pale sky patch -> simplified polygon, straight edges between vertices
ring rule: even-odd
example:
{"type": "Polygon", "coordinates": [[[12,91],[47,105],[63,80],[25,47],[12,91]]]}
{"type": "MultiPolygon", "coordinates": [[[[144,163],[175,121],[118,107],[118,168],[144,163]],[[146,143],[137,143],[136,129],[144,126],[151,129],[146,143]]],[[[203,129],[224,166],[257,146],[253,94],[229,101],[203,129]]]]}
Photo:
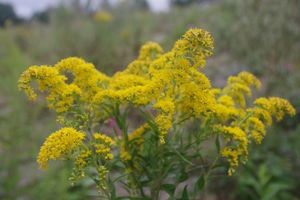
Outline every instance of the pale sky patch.
{"type": "MultiPolygon", "coordinates": [[[[38,11],[42,11],[49,7],[52,7],[63,1],[63,2],[67,2],[69,0],[0,0],[1,3],[8,3],[12,5],[13,5],[15,11],[19,16],[27,18],[31,17],[33,13],[38,11]]],[[[151,9],[154,11],[160,12],[163,11],[167,11],[169,8],[169,0],[147,0],[151,9]]],[[[92,4],[95,8],[96,7],[98,6],[100,1],[98,0],[92,0],[92,4]]],[[[116,4],[116,3],[121,0],[110,0],[112,4],[116,4]]],[[[83,1],[87,1],[85,0],[80,0],[83,1]]]]}

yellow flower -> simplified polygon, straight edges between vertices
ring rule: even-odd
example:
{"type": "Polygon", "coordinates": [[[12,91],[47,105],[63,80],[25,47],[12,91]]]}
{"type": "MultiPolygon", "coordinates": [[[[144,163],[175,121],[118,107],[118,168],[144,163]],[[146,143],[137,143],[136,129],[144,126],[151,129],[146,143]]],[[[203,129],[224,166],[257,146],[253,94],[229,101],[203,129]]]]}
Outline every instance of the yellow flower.
{"type": "Polygon", "coordinates": [[[270,114],[274,116],[277,121],[283,120],[282,119],[285,114],[291,115],[289,116],[294,116],[296,112],[294,107],[286,100],[278,97],[271,97],[269,98],[259,98],[255,101],[255,105],[256,105],[268,111],[269,111],[270,114]]]}
{"type": "Polygon", "coordinates": [[[76,85],[72,84],[68,85],[61,86],[59,89],[54,90],[50,92],[47,98],[48,102],[48,107],[55,110],[58,113],[62,113],[67,111],[75,104],[76,100],[77,97],[81,95],[81,91],[76,85]]]}
{"type": "Polygon", "coordinates": [[[129,74],[120,73],[116,73],[113,77],[111,81],[110,88],[116,90],[129,89],[127,88],[138,86],[143,86],[147,84],[148,82],[148,80],[140,76],[129,74]]]}
{"type": "Polygon", "coordinates": [[[249,117],[246,123],[247,123],[247,128],[251,135],[251,136],[256,143],[259,144],[260,144],[264,137],[266,133],[266,129],[264,124],[259,118],[253,117],[249,117]]]}
{"type": "Polygon", "coordinates": [[[137,59],[144,60],[153,60],[159,57],[163,52],[163,51],[162,47],[158,44],[154,42],[147,42],[147,43],[143,45],[139,53],[139,58],[137,59]]]}
{"type": "Polygon", "coordinates": [[[85,138],[85,134],[81,132],[77,131],[73,128],[65,127],[53,133],[49,136],[41,147],[37,160],[37,161],[42,169],[46,169],[48,166],[48,162],[49,160],[53,160],[64,159],[65,158],[75,151],[80,146],[85,138]]]}
{"type": "Polygon", "coordinates": [[[20,90],[24,90],[26,94],[31,100],[35,100],[36,96],[37,96],[30,84],[32,80],[36,80],[39,84],[39,88],[41,91],[45,91],[47,89],[51,91],[55,91],[65,86],[65,82],[66,78],[65,76],[59,74],[59,71],[54,68],[47,66],[43,65],[41,66],[30,66],[26,71],[22,73],[19,79],[18,86],[20,90]]]}
{"type": "Polygon", "coordinates": [[[130,152],[126,150],[124,142],[121,147],[120,154],[120,156],[121,160],[126,161],[128,161],[132,159],[132,157],[130,153],[128,153],[130,152]]]}
{"type": "Polygon", "coordinates": [[[236,104],[244,108],[246,105],[245,95],[251,96],[252,95],[251,88],[253,85],[255,88],[259,88],[261,84],[259,80],[252,74],[247,72],[241,72],[236,76],[232,76],[228,78],[227,82],[227,86],[222,90],[222,94],[226,94],[232,97],[236,104]]]}
{"type": "Polygon", "coordinates": [[[115,145],[115,141],[111,138],[110,137],[103,134],[98,133],[94,133],[93,136],[95,140],[94,145],[95,150],[97,154],[103,156],[105,160],[112,160],[113,158],[113,154],[111,152],[111,147],[115,145]]]}
{"type": "Polygon", "coordinates": [[[91,157],[92,153],[92,151],[88,149],[84,149],[84,151],[83,149],[77,157],[76,157],[75,161],[75,165],[78,170],[82,170],[87,166],[89,158],[91,157]]]}
{"type": "Polygon", "coordinates": [[[88,149],[82,149],[79,154],[74,158],[74,162],[75,166],[73,169],[71,176],[69,179],[70,180],[73,185],[75,181],[83,177],[85,177],[85,169],[90,163],[90,162],[92,155],[92,151],[88,149]]]}
{"type": "Polygon", "coordinates": [[[265,125],[266,123],[266,126],[271,126],[273,121],[272,118],[272,114],[271,116],[270,110],[267,110],[257,106],[256,106],[252,108],[248,108],[247,111],[249,114],[250,112],[252,116],[257,118],[261,120],[265,125]]]}
{"type": "Polygon", "coordinates": [[[82,101],[90,103],[94,99],[90,98],[95,95],[98,92],[106,88],[109,82],[110,78],[105,75],[97,70],[93,64],[85,62],[83,59],[74,57],[70,57],[65,59],[64,59],[57,63],[54,67],[56,69],[62,74],[66,73],[70,73],[72,76],[69,78],[74,78],[69,81],[74,85],[76,85],[79,89],[80,87],[81,92],[80,96],[82,101]]]}
{"type": "Polygon", "coordinates": [[[105,190],[107,187],[106,180],[108,172],[109,172],[105,166],[99,166],[97,169],[99,175],[99,179],[98,186],[105,190]]]}
{"type": "Polygon", "coordinates": [[[240,114],[241,116],[241,110],[237,109],[231,96],[225,95],[223,95],[218,98],[217,97],[217,102],[212,110],[213,117],[217,118],[219,120],[224,123],[229,120],[236,119],[240,114]]]}
{"type": "Polygon", "coordinates": [[[245,146],[245,150],[246,148],[248,143],[247,136],[243,130],[241,128],[237,127],[232,127],[224,126],[219,129],[223,132],[222,133],[224,136],[239,142],[241,144],[245,146]]]}
{"type": "Polygon", "coordinates": [[[158,128],[159,132],[160,143],[163,144],[165,143],[165,137],[168,133],[172,126],[173,116],[170,114],[160,114],[155,118],[155,122],[158,128]]]}
{"type": "Polygon", "coordinates": [[[183,35],[182,39],[178,40],[175,44],[174,48],[172,50],[185,57],[189,57],[190,58],[192,62],[191,61],[192,66],[196,68],[199,67],[204,67],[205,65],[205,59],[213,54],[213,39],[210,33],[206,31],[199,29],[190,29],[183,35]]]}
{"type": "MultiPolygon", "coordinates": [[[[131,168],[138,169],[138,157],[133,153],[142,151],[145,140],[145,135],[148,130],[157,134],[161,144],[165,144],[168,133],[172,131],[172,126],[177,127],[179,121],[192,118],[201,121],[203,128],[210,127],[211,133],[206,136],[213,136],[216,131],[225,138],[226,144],[219,153],[228,160],[230,165],[228,172],[231,176],[240,162],[247,159],[249,142],[261,143],[266,133],[266,128],[272,124],[272,116],[277,120],[281,120],[285,114],[295,115],[295,109],[287,100],[276,97],[256,99],[250,108],[249,98],[252,94],[252,89],[260,87],[261,83],[252,73],[242,72],[235,76],[229,77],[224,88],[212,88],[209,78],[198,67],[205,67],[205,60],[213,53],[213,39],[209,32],[199,29],[190,29],[178,40],[170,51],[165,53],[157,43],[151,42],[146,43],[140,50],[138,58],[128,65],[126,69],[111,76],[108,76],[97,70],[93,64],[87,62],[80,58],[70,57],[62,60],[53,66],[31,66],[20,77],[18,87],[24,91],[30,99],[35,99],[37,95],[30,81],[37,81],[40,91],[47,93],[48,106],[58,113],[58,120],[63,123],[78,127],[85,127],[110,117],[115,117],[119,114],[118,107],[121,113],[128,108],[134,108],[141,109],[149,114],[149,119],[144,119],[146,123],[132,132],[127,138],[122,138],[120,145],[120,156],[123,161],[133,160],[131,168]]],[[[99,133],[94,133],[91,146],[94,150],[88,150],[84,148],[78,148],[83,141],[85,135],[71,128],[64,128],[50,136],[42,146],[38,161],[42,168],[46,168],[49,159],[62,159],[77,150],[73,157],[75,161],[75,166],[80,169],[86,165],[93,151],[101,161],[113,159],[112,147],[115,143],[114,139],[99,133]]],[[[107,173],[105,165],[99,169],[100,179],[104,179],[107,173]]]]}
{"type": "Polygon", "coordinates": [[[190,83],[186,83],[181,86],[181,97],[179,103],[180,109],[181,109],[183,113],[188,113],[196,117],[201,116],[205,116],[209,110],[211,110],[215,104],[215,100],[214,95],[210,92],[209,88],[202,89],[196,84],[192,82],[190,83]]]}
{"type": "Polygon", "coordinates": [[[148,73],[149,67],[151,63],[162,55],[163,51],[163,50],[160,45],[154,42],[148,42],[142,46],[139,52],[139,56],[136,60],[129,64],[127,68],[122,72],[124,73],[129,74],[140,75],[138,76],[148,77],[148,73]]]}
{"type": "Polygon", "coordinates": [[[230,146],[225,146],[221,151],[221,155],[226,158],[229,162],[230,166],[228,170],[228,174],[231,175],[235,170],[238,166],[240,160],[243,161],[247,159],[248,153],[248,139],[246,134],[240,127],[232,126],[234,127],[224,126],[217,126],[216,129],[221,133],[219,134],[223,135],[228,142],[233,142],[233,144],[228,145],[230,146]]]}
{"type": "Polygon", "coordinates": [[[230,176],[234,173],[236,168],[237,168],[239,164],[239,160],[240,152],[231,147],[226,147],[221,151],[221,155],[226,158],[229,162],[230,167],[229,167],[228,171],[228,175],[230,176]]]}
{"type": "Polygon", "coordinates": [[[174,113],[175,107],[173,100],[171,98],[167,97],[168,98],[165,98],[156,102],[153,107],[154,108],[160,110],[165,113],[174,113]]]}

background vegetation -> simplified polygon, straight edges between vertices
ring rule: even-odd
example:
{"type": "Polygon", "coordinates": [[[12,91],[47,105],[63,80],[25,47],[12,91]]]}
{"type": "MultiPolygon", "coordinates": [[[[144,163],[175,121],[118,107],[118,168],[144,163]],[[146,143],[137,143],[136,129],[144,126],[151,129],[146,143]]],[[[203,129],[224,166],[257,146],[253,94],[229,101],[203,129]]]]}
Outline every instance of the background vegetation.
{"type": "Polygon", "coordinates": [[[150,40],[160,42],[165,49],[170,49],[172,43],[190,27],[198,27],[206,29],[212,33],[215,39],[215,54],[209,61],[205,70],[214,85],[223,85],[226,77],[246,69],[260,77],[265,86],[260,93],[269,96],[276,95],[289,99],[298,110],[297,116],[292,119],[287,119],[271,130],[261,146],[254,146],[247,164],[241,167],[239,173],[232,177],[223,176],[214,178],[203,195],[203,199],[225,200],[230,199],[252,200],[260,199],[264,200],[275,199],[287,200],[300,198],[300,126],[299,122],[300,96],[300,25],[300,0],[225,0],[209,2],[189,4],[184,1],[174,1],[175,6],[167,13],[151,13],[144,4],[123,3],[114,8],[106,7],[112,18],[104,20],[92,13],[84,12],[84,8],[74,4],[68,7],[60,7],[44,12],[36,14],[32,20],[21,23],[14,14],[11,21],[0,16],[1,23],[0,36],[0,199],[70,199],[92,199],[91,183],[85,182],[71,187],[68,181],[69,170],[57,164],[45,172],[39,171],[35,162],[39,147],[46,136],[58,127],[54,122],[54,113],[50,112],[42,101],[30,102],[18,91],[16,86],[19,75],[28,66],[34,64],[53,64],[63,58],[70,56],[79,56],[95,64],[100,70],[110,74],[124,68],[136,56],[140,45],[150,40]]]}

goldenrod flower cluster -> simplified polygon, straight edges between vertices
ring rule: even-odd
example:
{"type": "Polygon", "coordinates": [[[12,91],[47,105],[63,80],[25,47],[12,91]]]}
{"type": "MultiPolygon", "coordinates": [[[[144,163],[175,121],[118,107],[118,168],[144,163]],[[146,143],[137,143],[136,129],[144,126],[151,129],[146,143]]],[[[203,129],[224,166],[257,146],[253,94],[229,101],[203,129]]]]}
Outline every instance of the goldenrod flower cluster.
{"type": "Polygon", "coordinates": [[[27,69],[20,77],[18,87],[26,93],[31,100],[35,100],[37,95],[34,90],[34,89],[30,84],[32,80],[36,80],[39,86],[39,90],[43,92],[46,91],[48,94],[47,98],[49,107],[55,109],[57,113],[62,113],[66,112],[70,110],[72,106],[76,105],[77,101],[88,103],[91,101],[91,96],[95,95],[101,87],[105,87],[108,77],[97,70],[92,64],[88,63],[81,59],[72,57],[71,58],[65,59],[53,66],[32,66],[27,69]]]}
{"type": "MultiPolygon", "coordinates": [[[[98,71],[93,64],[86,62],[82,59],[73,57],[67,58],[52,66],[31,66],[21,76],[19,82],[19,88],[25,91],[30,99],[35,99],[36,95],[35,90],[31,85],[31,81],[37,81],[40,91],[46,92],[49,106],[58,113],[60,118],[70,117],[70,113],[81,117],[86,125],[81,127],[87,134],[95,127],[94,123],[102,122],[102,119],[118,118],[120,111],[115,109],[124,108],[130,106],[148,113],[145,123],[130,134],[127,133],[127,123],[120,127],[123,135],[119,144],[120,156],[124,162],[132,159],[132,152],[142,150],[145,134],[149,132],[157,136],[159,145],[163,145],[173,138],[171,132],[179,125],[184,126],[184,121],[196,119],[201,121],[200,126],[205,126],[209,131],[208,138],[218,135],[226,141],[219,153],[229,161],[230,166],[228,171],[230,175],[235,171],[240,161],[247,161],[248,147],[251,142],[261,143],[266,133],[266,128],[272,124],[272,117],[281,120],[285,114],[294,115],[296,111],[287,100],[276,97],[266,98],[259,98],[252,102],[250,100],[253,88],[259,88],[261,83],[255,76],[247,72],[242,72],[237,75],[228,78],[227,85],[223,88],[214,88],[207,77],[200,69],[205,66],[205,59],[212,55],[213,47],[213,37],[207,32],[200,29],[190,29],[175,44],[169,52],[164,52],[158,43],[150,42],[145,44],[141,49],[138,58],[129,64],[127,68],[110,77],[98,71]]],[[[46,167],[49,159],[60,159],[80,146],[85,138],[84,134],[71,128],[64,128],[52,134],[42,146],[38,161],[42,167],[46,167]]],[[[89,150],[77,156],[76,164],[82,168],[87,163],[86,159],[94,154],[108,160],[114,159],[111,148],[116,142],[111,138],[103,134],[96,133],[92,135],[92,144],[89,150]]],[[[107,171],[100,167],[100,177],[106,176],[107,171]]],[[[73,117],[73,121],[78,121],[79,117],[73,117]]],[[[96,124],[100,127],[104,124],[96,124]]]]}
{"type": "Polygon", "coordinates": [[[223,93],[230,95],[234,100],[236,104],[242,107],[245,107],[246,105],[245,95],[251,96],[251,88],[249,87],[253,86],[256,88],[260,88],[261,84],[259,80],[253,75],[247,72],[241,72],[236,76],[232,76],[228,78],[227,85],[223,90],[223,93]]]}
{"type": "Polygon", "coordinates": [[[85,148],[82,144],[83,149],[77,150],[79,151],[77,155],[74,155],[74,166],[73,170],[69,179],[73,185],[78,179],[85,177],[86,173],[85,174],[85,169],[89,166],[92,156],[92,151],[89,149],[85,149],[85,148]]]}
{"type": "Polygon", "coordinates": [[[85,139],[85,134],[76,130],[72,128],[67,127],[60,129],[60,130],[53,133],[48,137],[42,146],[39,153],[37,160],[41,168],[46,169],[48,166],[48,162],[51,158],[51,160],[65,159],[73,153],[83,144],[83,140],[85,139]]]}
{"type": "Polygon", "coordinates": [[[76,158],[75,160],[75,164],[76,168],[80,171],[84,171],[83,170],[88,164],[89,160],[92,155],[92,151],[88,149],[83,149],[85,150],[82,150],[76,158]]]}
{"type": "Polygon", "coordinates": [[[219,128],[219,130],[224,136],[227,141],[233,141],[238,144],[234,145],[227,146],[223,148],[221,152],[222,156],[226,157],[230,163],[230,167],[227,174],[232,175],[235,170],[235,168],[237,168],[239,161],[239,160],[243,160],[247,159],[248,151],[248,139],[246,133],[240,128],[235,126],[231,127],[225,126],[223,126],[219,128]]]}
{"type": "Polygon", "coordinates": [[[115,141],[111,138],[105,135],[98,133],[94,133],[93,136],[95,140],[94,144],[95,152],[99,155],[103,156],[106,160],[110,160],[113,159],[113,154],[111,152],[111,147],[115,145],[115,141]]]}
{"type": "Polygon", "coordinates": [[[106,180],[108,172],[109,172],[106,167],[102,166],[99,166],[97,169],[97,171],[99,175],[99,186],[100,188],[105,190],[107,186],[106,185],[106,180]]]}
{"type": "MultiPolygon", "coordinates": [[[[94,140],[95,140],[93,144],[95,152],[98,158],[99,156],[105,160],[112,160],[114,157],[111,151],[111,148],[116,144],[114,140],[112,138],[100,133],[94,133],[93,136],[94,140]]],[[[107,186],[106,185],[106,180],[108,172],[109,172],[107,168],[101,163],[103,165],[98,166],[97,169],[99,181],[99,187],[105,190],[107,186]]]]}
{"type": "Polygon", "coordinates": [[[212,119],[217,120],[211,124],[213,130],[225,138],[227,144],[220,152],[223,157],[227,158],[230,164],[228,174],[232,175],[239,163],[239,160],[243,162],[247,160],[248,152],[248,145],[253,141],[258,144],[261,143],[266,133],[266,128],[272,124],[272,119],[274,116],[277,120],[281,120],[286,113],[291,116],[295,115],[295,110],[291,104],[286,100],[278,97],[262,98],[257,98],[251,106],[247,107],[247,96],[251,97],[251,87],[259,88],[261,84],[259,80],[253,75],[247,72],[242,72],[235,76],[228,77],[228,84],[222,89],[216,89],[215,93],[216,99],[216,103],[215,108],[208,119],[212,119]]]}

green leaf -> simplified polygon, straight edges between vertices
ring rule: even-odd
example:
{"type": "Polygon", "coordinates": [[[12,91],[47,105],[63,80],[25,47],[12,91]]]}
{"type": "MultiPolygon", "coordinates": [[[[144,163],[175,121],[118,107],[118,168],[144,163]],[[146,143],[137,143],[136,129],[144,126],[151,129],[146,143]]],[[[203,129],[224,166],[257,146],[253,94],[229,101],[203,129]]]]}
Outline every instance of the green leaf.
{"type": "Polygon", "coordinates": [[[170,196],[171,197],[173,197],[174,193],[176,189],[176,186],[173,184],[163,184],[162,186],[162,190],[166,191],[170,196]]]}
{"type": "Polygon", "coordinates": [[[183,155],[182,156],[180,152],[178,152],[175,148],[174,151],[182,161],[190,165],[194,165],[191,161],[187,160],[183,155]]]}
{"type": "Polygon", "coordinates": [[[278,182],[276,183],[272,183],[265,189],[261,195],[261,199],[264,200],[271,200],[275,198],[280,192],[285,191],[291,188],[290,187],[288,184],[287,184],[283,182],[278,182]]]}
{"type": "Polygon", "coordinates": [[[215,141],[216,146],[218,154],[220,151],[220,140],[219,135],[217,135],[215,141]]]}
{"type": "Polygon", "coordinates": [[[181,200],[189,200],[188,190],[187,189],[187,184],[184,188],[184,191],[183,189],[181,200]]]}
{"type": "Polygon", "coordinates": [[[111,192],[111,199],[116,199],[117,196],[116,191],[116,187],[115,189],[114,185],[112,185],[111,190],[110,194],[111,192]]]}
{"type": "Polygon", "coordinates": [[[182,182],[188,179],[188,175],[183,168],[180,172],[179,177],[176,179],[180,182],[182,182]]]}
{"type": "Polygon", "coordinates": [[[196,182],[195,185],[195,189],[196,191],[200,191],[204,188],[205,184],[205,180],[204,176],[200,176],[196,182]]]}

